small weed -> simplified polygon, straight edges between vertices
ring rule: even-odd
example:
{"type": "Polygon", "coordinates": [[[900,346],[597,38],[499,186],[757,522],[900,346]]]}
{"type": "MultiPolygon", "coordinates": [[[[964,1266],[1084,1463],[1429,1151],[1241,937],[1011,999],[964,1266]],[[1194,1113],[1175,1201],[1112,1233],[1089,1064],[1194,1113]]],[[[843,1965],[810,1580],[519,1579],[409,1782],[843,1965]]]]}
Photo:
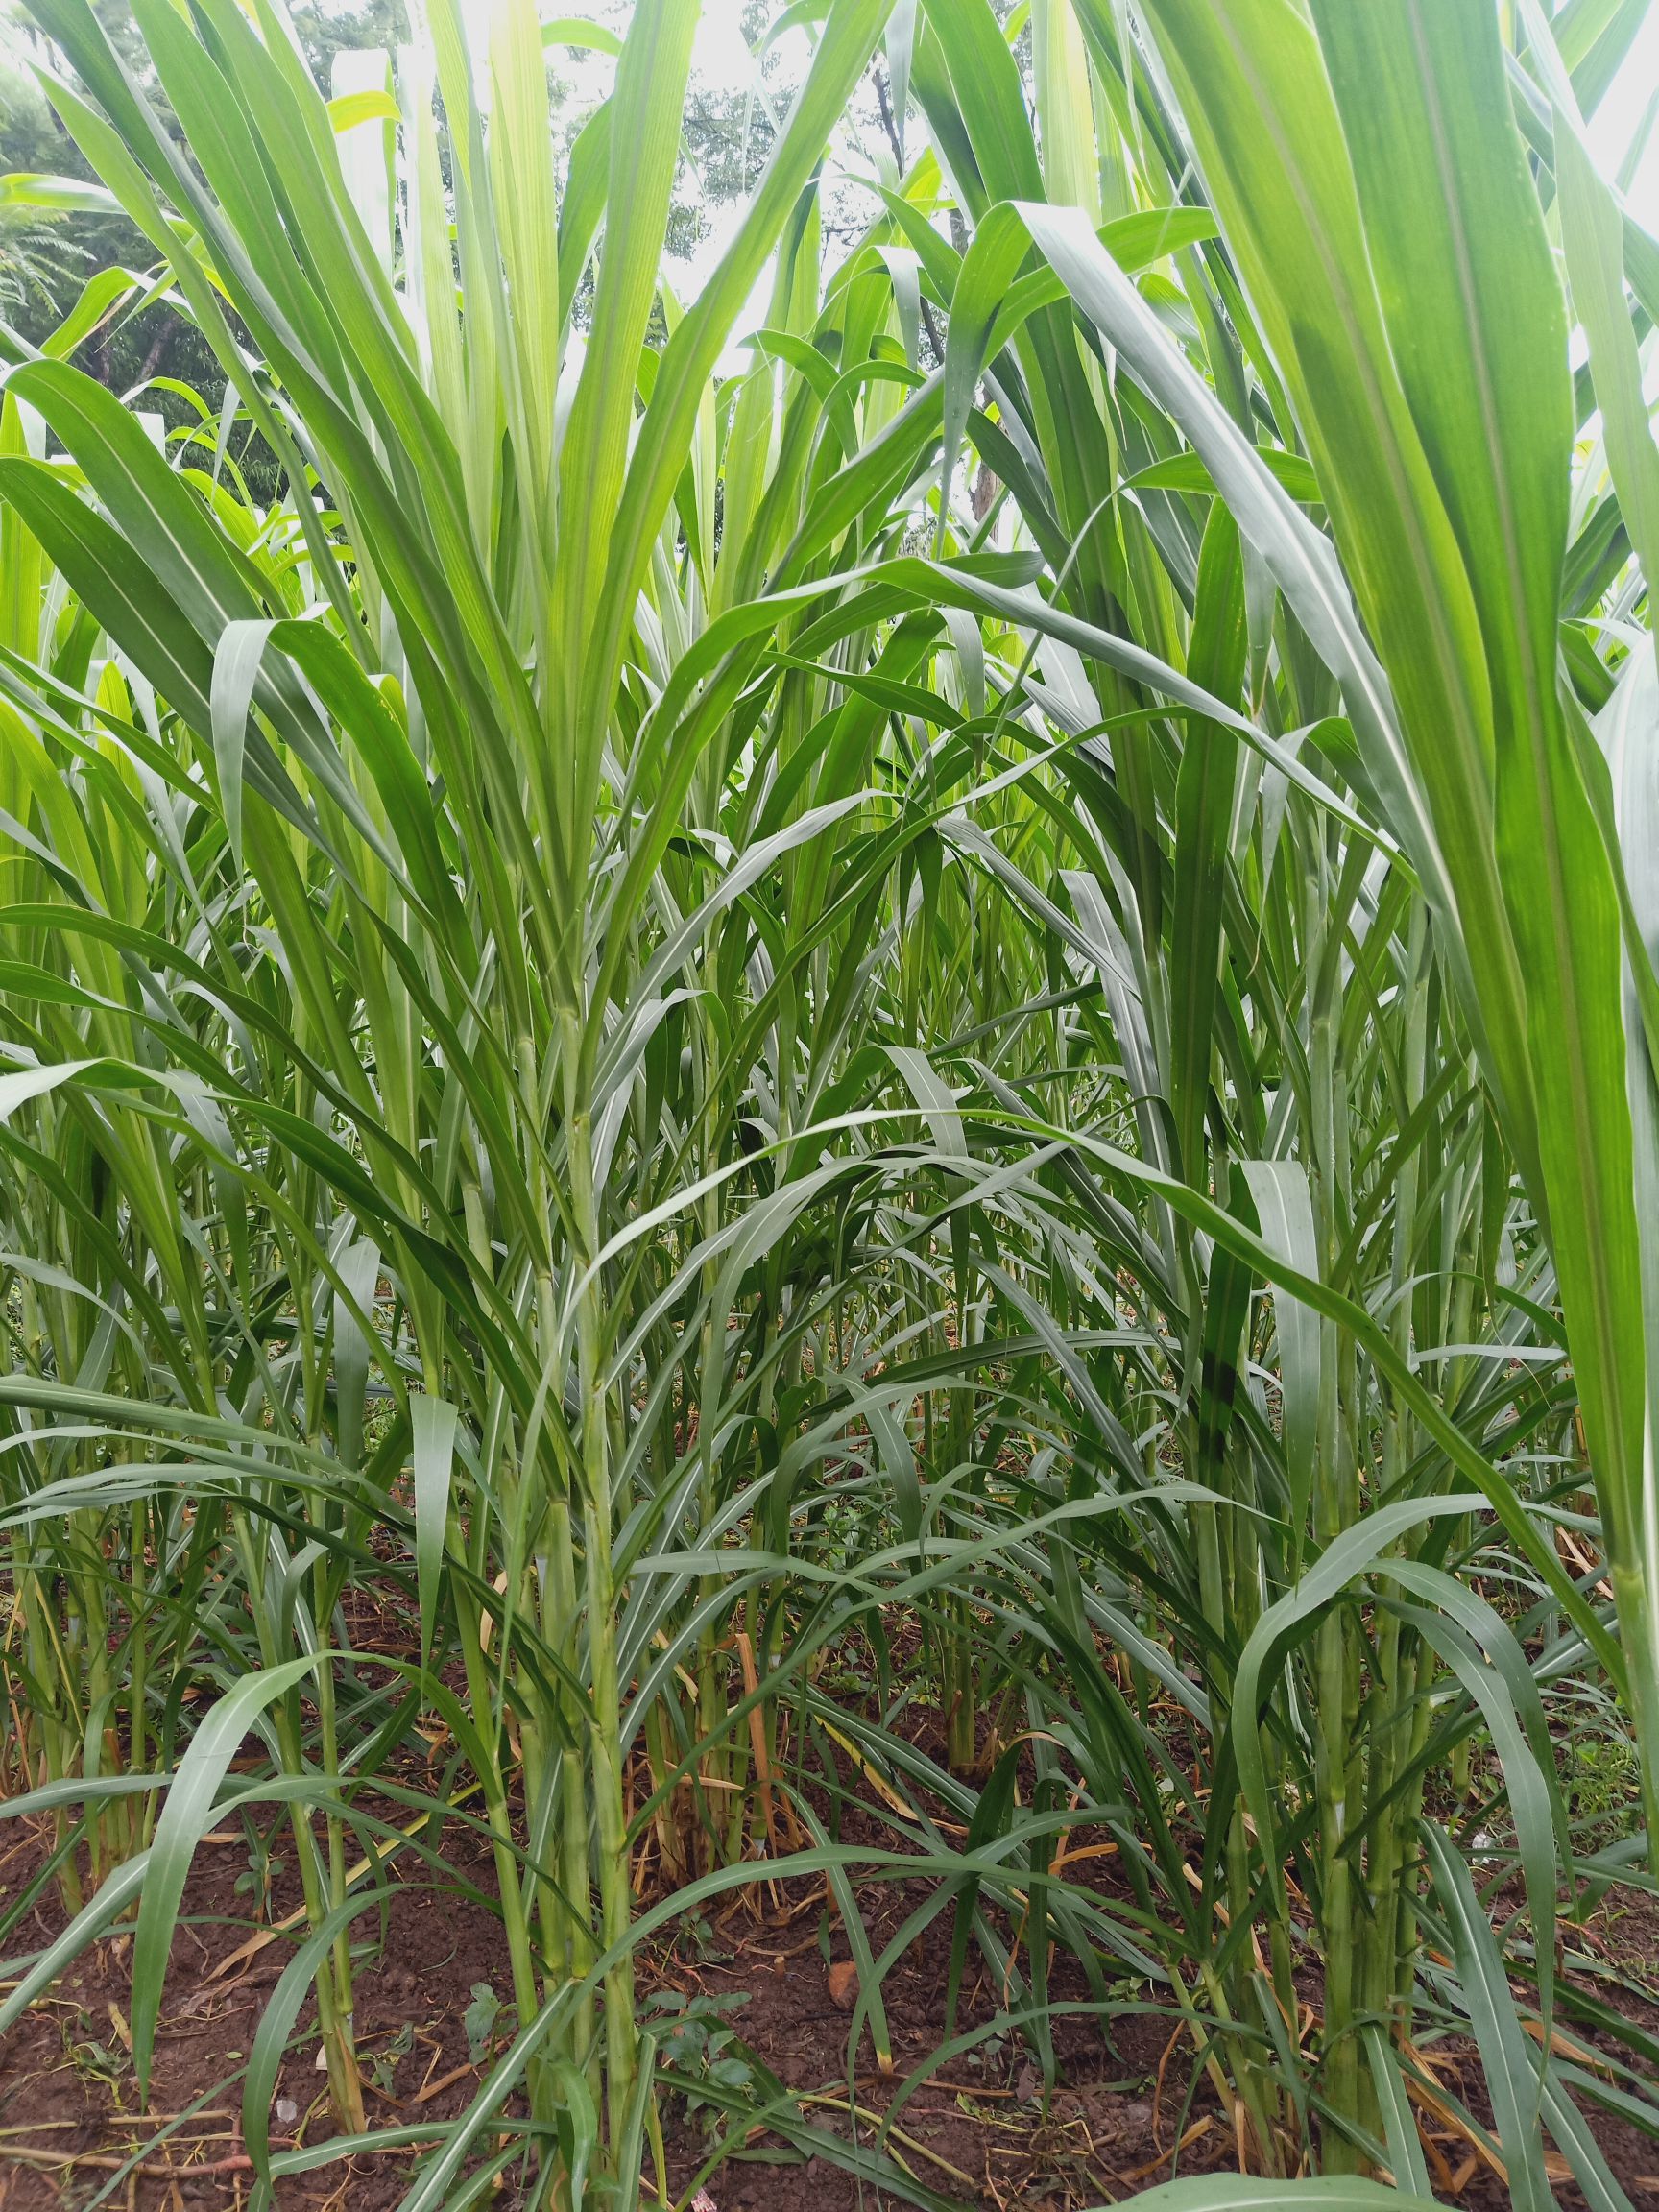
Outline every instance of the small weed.
{"type": "Polygon", "coordinates": [[[78,2009],[72,2021],[60,2021],[64,2057],[87,2089],[97,2086],[110,2092],[119,2109],[123,2089],[132,2077],[132,2060],[122,2033],[125,2024],[111,2006],[111,2021],[115,2032],[107,2043],[94,2036],[92,2016],[83,2008],[78,2009]]]}
{"type": "Polygon", "coordinates": [[[674,1949],[679,1952],[683,1948],[700,1964],[722,1963],[729,1962],[733,1955],[730,1947],[721,1942],[711,1922],[701,1912],[681,1923],[675,1938],[674,1949]]]}
{"type": "Polygon", "coordinates": [[[496,2025],[503,2008],[499,1998],[489,1984],[481,1981],[472,1984],[470,1992],[471,2001],[464,2016],[469,2060],[475,2067],[485,2062],[492,2051],[496,2025]]]}
{"type": "Polygon", "coordinates": [[[284,1862],[273,1853],[269,1839],[250,1824],[246,1829],[248,1844],[248,1867],[236,1876],[233,1885],[234,1893],[252,1897],[255,1923],[268,1921],[274,1885],[283,1871],[284,1862]]]}
{"type": "Polygon", "coordinates": [[[1580,1734],[1571,1738],[1562,1774],[1579,1846],[1599,1849],[1629,1836],[1639,1818],[1639,1767],[1634,1746],[1623,1737],[1580,1734]]]}
{"type": "Polygon", "coordinates": [[[369,2076],[375,2089],[389,2099],[394,2093],[394,2080],[397,2062],[408,2055],[413,2046],[414,2032],[412,2023],[406,2021],[382,2051],[368,2056],[369,2076]]]}
{"type": "Polygon", "coordinates": [[[670,1990],[655,1992],[644,2008],[648,2024],[659,2028],[661,2055],[685,2096],[688,2115],[706,2108],[705,2128],[717,2126],[718,2112],[697,2087],[700,2082],[744,2098],[753,2094],[757,2083],[756,2061],[726,2017],[751,2001],[747,1993],[687,1995],[670,1990]]]}

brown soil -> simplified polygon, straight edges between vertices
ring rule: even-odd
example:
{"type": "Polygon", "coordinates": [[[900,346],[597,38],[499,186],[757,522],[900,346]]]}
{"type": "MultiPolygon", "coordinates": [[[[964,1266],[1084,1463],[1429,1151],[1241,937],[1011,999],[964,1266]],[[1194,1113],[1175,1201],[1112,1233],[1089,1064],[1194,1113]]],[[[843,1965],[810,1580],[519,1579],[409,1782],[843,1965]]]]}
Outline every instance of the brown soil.
{"type": "MultiPolygon", "coordinates": [[[[664,2029],[676,2005],[741,1997],[713,2021],[733,2028],[759,2083],[767,2072],[794,2095],[804,2124],[846,2136],[850,2080],[863,2143],[914,2072],[928,2077],[903,2103],[889,2150],[939,2196],[994,2212],[1065,2212],[1118,2201],[1166,2177],[1179,2138],[1182,2173],[1233,2165],[1237,2148],[1207,2085],[1192,2090],[1192,2044],[1152,2008],[1101,2028],[1076,2016],[1055,2022],[1056,2086],[1047,2100],[1030,2052],[1015,2040],[988,2044],[930,2073],[944,2032],[952,1914],[941,1913],[890,1972],[881,1990],[892,2040],[892,2073],[881,2072],[867,2030],[852,2054],[850,1946],[820,1882],[764,1883],[675,1928],[640,1957],[641,2013],[664,2029]]],[[[228,1829],[200,1848],[172,1956],[148,2112],[140,2110],[128,2047],[130,1935],[85,1953],[0,2047],[0,2212],[88,2212],[101,2201],[137,2212],[241,2212],[251,2180],[240,2130],[240,2070],[291,1943],[252,1921],[244,1837],[228,1829]]],[[[453,1826],[444,1839],[457,1886],[437,1889],[414,1864],[396,1880],[378,1961],[361,1968],[355,2002],[372,2124],[388,2128],[452,2119],[470,2102],[484,2068],[469,2057],[466,2013],[478,1983],[507,1997],[511,1983],[498,1920],[462,1887],[493,1891],[489,1854],[471,1856],[453,1826]]],[[[765,2136],[736,2145],[707,2184],[718,2212],[878,2212],[903,2200],[865,2187],[827,2159],[765,2136]]],[[[391,2212],[407,2189],[419,2148],[325,2165],[281,2183],[284,2211],[391,2212]]],[[[312,2015],[305,2011],[282,2069],[271,2130],[274,2149],[325,2142],[331,2132],[312,2015]]],[[[1508,2193],[1450,2128],[1430,2128],[1442,2198],[1475,2212],[1502,2212],[1508,2193]]],[[[1593,2124],[1606,2158],[1636,2203],[1659,2200],[1659,2145],[1597,2112],[1593,2124]]],[[[1659,1916],[1647,1901],[1620,1901],[1616,1930],[1603,1916],[1586,1943],[1627,1968],[1659,1959],[1659,1916]]],[[[672,2196],[688,2190],[721,2131],[670,2094],[663,2102],[672,2196]]],[[[877,1954],[929,1891],[918,1880],[860,1886],[856,1905],[877,1954]]],[[[21,1894],[40,1862],[43,1838],[0,1824],[0,1914],[21,1894]]],[[[30,1954],[63,1924],[55,1890],[44,1893],[7,1946],[30,1954]]],[[[994,2018],[999,1995],[971,1956],[957,2032],[994,2018]]],[[[857,1805],[844,1810],[843,1839],[893,1846],[892,1828],[857,1805]]],[[[1479,2070],[1441,2046],[1435,2056],[1450,2083],[1479,2112],[1479,2070]]],[[[285,1837],[267,1913],[279,1919],[299,1903],[285,1837]]],[[[1075,1966],[1057,1959],[1050,1996],[1059,2002],[1087,1996],[1075,1966]]],[[[491,2203],[510,2212],[522,2200],[510,2174],[491,2203]]],[[[360,1941],[379,1937],[373,1911],[356,1924],[360,1941]]],[[[1563,2212],[1580,2201],[1563,2182],[1563,2212]]]]}
{"type": "MultiPolygon", "coordinates": [[[[240,1835],[200,1850],[172,1958],[147,2116],[141,2113],[127,2051],[131,1937],[115,1937],[83,1956],[0,2049],[0,2207],[9,2212],[65,2212],[89,2206],[137,2150],[156,2144],[111,2200],[137,2212],[240,2205],[250,2187],[236,2077],[290,1948],[282,1937],[261,1943],[233,1883],[248,1860],[240,1835]]],[[[1152,2095],[1168,2028],[1152,2017],[1119,2024],[1114,2053],[1088,2023],[1061,2022],[1055,2039],[1065,2083],[1044,2115],[1040,2081],[1027,2055],[1002,2044],[964,2056],[905,2102],[898,2154],[939,2194],[988,2206],[1104,2203],[1166,2173],[1186,2080],[1172,2059],[1155,2131],[1152,2095]]],[[[671,2017],[654,1999],[747,1998],[721,2015],[820,2128],[846,2132],[851,2004],[838,1922],[830,1936],[822,1886],[799,1883],[741,1893],[641,1959],[642,2010],[661,2026],[671,2017]]],[[[511,1984],[498,1922],[485,1906],[409,1883],[396,1885],[382,1961],[358,1977],[357,2020],[366,2074],[381,2056],[387,2088],[368,2093],[373,2119],[388,2127],[450,2118],[469,2104],[482,2071],[469,2062],[464,2015],[478,1982],[505,1995],[511,1984]]],[[[887,1977],[883,1989],[895,2072],[882,2078],[866,2030],[853,2076],[860,2110],[877,2115],[942,2040],[950,1922],[946,1914],[887,1977]]],[[[859,2202],[854,2180],[770,2137],[738,2150],[709,2183],[719,2212],[839,2212],[859,2202]]],[[[283,2182],[282,2204],[390,2212],[409,2183],[410,2152],[326,2168],[283,2182]]],[[[325,2140],[330,2131],[308,2011],[276,2090],[301,2117],[272,2129],[274,2147],[325,2140]]],[[[666,2099],[671,2187],[686,2189],[720,2133],[711,2114],[689,2116],[666,2099]]],[[[860,1908],[877,1949],[926,1892],[921,1883],[861,1891],[860,1908]]],[[[39,1862],[39,1840],[17,1836],[0,1865],[0,1910],[24,1887],[39,1862]]],[[[62,1913],[49,1894],[12,1939],[29,1951],[59,1930],[62,1913]]],[[[960,2026],[994,2013],[995,1996],[969,1969],[960,2026]]],[[[1226,2150],[1212,2113],[1185,2161],[1199,2168],[1226,2150]]],[[[488,1888],[489,1862],[458,1864],[463,1879],[488,1888]]],[[[277,1881],[272,1911],[290,1909],[288,1883],[277,1881]]],[[[517,2196],[510,2184],[493,2200],[505,2212],[517,2196]]]]}

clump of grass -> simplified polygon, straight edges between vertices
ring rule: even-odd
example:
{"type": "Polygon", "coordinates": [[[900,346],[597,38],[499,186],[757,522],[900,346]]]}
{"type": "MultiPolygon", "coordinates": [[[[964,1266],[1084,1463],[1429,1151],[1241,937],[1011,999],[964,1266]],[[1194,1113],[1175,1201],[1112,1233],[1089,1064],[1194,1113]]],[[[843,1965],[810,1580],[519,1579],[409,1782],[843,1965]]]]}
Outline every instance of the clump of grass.
{"type": "MultiPolygon", "coordinates": [[[[1047,2085],[1067,1956],[1099,2023],[1154,2008],[1188,2040],[1243,2162],[1291,2196],[1310,2163],[1360,2203],[1372,2174],[1431,2193],[1411,2096],[1423,2038],[1473,2034],[1516,2203],[1549,2205],[1547,2136],[1596,2201],[1615,2203],[1552,2039],[1559,1875],[1617,1880],[1632,1794],[1659,1807],[1659,1662],[1647,1529],[1659,1148],[1659,910],[1638,860],[1659,842],[1646,585],[1659,489],[1632,309],[1659,321],[1654,256],[1583,144],[1628,18],[1330,0],[1034,0],[1029,50],[984,0],[844,0],[790,21],[811,47],[799,93],[697,299],[663,281],[696,9],[637,0],[603,105],[568,130],[531,0],[428,0],[406,45],[313,84],[276,0],[139,0],[148,93],[84,0],[30,0],[64,69],[50,96],[228,378],[225,422],[167,446],[67,358],[0,334],[0,859],[3,1671],[21,1808],[50,1814],[70,1938],[10,1976],[0,2027],[132,1911],[133,2086],[147,2094],[170,1944],[200,1836],[235,1813],[256,1837],[249,1901],[263,1911],[279,1831],[306,1932],[247,2071],[243,2131],[267,2203],[271,2070],[309,1989],[339,2127],[367,2128],[352,1976],[390,1871],[467,1821],[490,1847],[512,1988],[478,1988],[467,2032],[491,2079],[409,2185],[407,2212],[440,2212],[513,2167],[534,2205],[639,2200],[660,2062],[734,2100],[748,2059],[713,2012],[637,2010],[635,1944],[750,1879],[820,1881],[858,1968],[853,2032],[893,2066],[881,1981],[898,1949],[948,1915],[951,2029],[973,1960],[1047,2085]],[[887,140],[853,236],[824,220],[822,167],[873,67],[887,140]],[[1466,1797],[1477,1744],[1508,1823],[1472,1870],[1432,1811],[1466,1797]],[[1563,1779],[1550,1725],[1564,1682],[1619,1699],[1632,1735],[1578,1734],[1563,1779]],[[933,1882],[886,1952],[864,1935],[860,1882],[933,1882]],[[283,472],[260,506],[230,452],[245,421],[283,472]],[[1526,1941],[1488,1910],[1518,1873],[1526,1941]]],[[[881,2142],[846,2141],[860,2185],[919,2194],[881,2142]]]]}

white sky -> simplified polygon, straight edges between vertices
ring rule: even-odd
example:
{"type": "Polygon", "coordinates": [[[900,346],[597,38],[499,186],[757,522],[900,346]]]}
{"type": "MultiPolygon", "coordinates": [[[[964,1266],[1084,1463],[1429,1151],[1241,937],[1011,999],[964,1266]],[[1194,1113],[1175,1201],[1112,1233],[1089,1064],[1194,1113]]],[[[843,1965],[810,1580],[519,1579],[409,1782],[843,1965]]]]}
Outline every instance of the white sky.
{"type": "MultiPolygon", "coordinates": [[[[1610,178],[1614,178],[1659,82],[1659,5],[1652,5],[1621,73],[1593,118],[1594,128],[1588,134],[1592,151],[1610,178]]],[[[740,90],[754,82],[755,68],[741,28],[743,0],[705,0],[694,53],[694,70],[710,84],[740,90]]],[[[1659,237],[1659,132],[1656,128],[1627,197],[1637,218],[1659,237]]],[[[739,206],[713,209],[714,233],[699,250],[686,271],[688,292],[693,294],[712,265],[740,212],[739,206]]],[[[806,43],[802,34],[788,34],[782,47],[789,82],[796,81],[806,57],[806,43]]],[[[469,5],[485,5],[487,0],[468,0],[469,5]]],[[[584,10],[592,0],[575,0],[584,10]]]]}
{"type": "MultiPolygon", "coordinates": [[[[1599,108],[1588,135],[1592,153],[1610,178],[1615,176],[1659,81],[1659,0],[1654,1],[1620,76],[1599,108]]],[[[742,92],[756,84],[757,73],[742,31],[743,0],[704,0],[692,60],[695,74],[710,86],[742,92]]],[[[724,248],[742,212],[741,203],[727,203],[709,209],[710,232],[686,262],[670,263],[669,276],[685,301],[694,298],[724,248]]],[[[560,49],[558,70],[572,84],[577,105],[586,109],[608,91],[614,64],[605,58],[560,49]]],[[[1657,130],[1627,195],[1633,213],[1659,237],[1659,133],[1657,130]]],[[[544,13],[581,15],[623,29],[630,0],[542,0],[544,13]]],[[[809,51],[805,34],[792,31],[779,44],[781,90],[785,101],[804,71],[809,51]]],[[[493,0],[462,0],[464,18],[484,47],[493,0]]],[[[0,0],[0,54],[6,47],[18,0],[0,0]]],[[[850,165],[863,167],[855,155],[850,165]]]]}
{"type": "MultiPolygon", "coordinates": [[[[1614,176],[1659,82],[1659,10],[1651,6],[1620,75],[1597,111],[1589,137],[1592,151],[1609,176],[1614,176]]],[[[1646,227],[1659,236],[1659,133],[1656,130],[1628,195],[1632,211],[1646,227]]]]}
{"type": "MultiPolygon", "coordinates": [[[[1652,5],[1621,72],[1596,112],[1587,135],[1592,153],[1610,180],[1615,178],[1659,83],[1659,4],[1652,5]]],[[[743,0],[705,0],[692,60],[694,71],[710,84],[739,91],[754,84],[757,71],[742,31],[743,0]]],[[[670,265],[670,280],[683,285],[685,299],[692,298],[712,269],[742,212],[740,202],[710,208],[710,232],[688,261],[670,265]]],[[[1659,130],[1657,126],[1627,194],[1632,213],[1659,237],[1659,130]]],[[[786,83],[797,83],[808,56],[805,35],[791,33],[781,43],[786,83]]],[[[767,293],[763,283],[733,335],[739,342],[760,313],[767,293]]],[[[466,0],[466,5],[486,5],[488,0],[466,0]]],[[[593,0],[575,0],[586,10],[593,0]]],[[[740,353],[726,366],[739,366],[740,353]]]]}

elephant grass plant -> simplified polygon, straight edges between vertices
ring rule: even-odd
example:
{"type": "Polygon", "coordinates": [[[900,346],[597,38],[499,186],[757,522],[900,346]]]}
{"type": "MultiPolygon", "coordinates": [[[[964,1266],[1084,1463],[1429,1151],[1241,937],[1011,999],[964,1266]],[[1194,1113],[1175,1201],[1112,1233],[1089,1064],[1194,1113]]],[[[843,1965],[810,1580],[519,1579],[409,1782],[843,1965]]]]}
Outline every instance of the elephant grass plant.
{"type": "MultiPolygon", "coordinates": [[[[1651,1618],[1659,916],[1639,859],[1659,838],[1647,586],[1659,496],[1637,331],[1659,315],[1656,252],[1584,147],[1630,12],[1327,0],[1033,0],[1029,51],[983,0],[830,0],[760,177],[702,292],[683,308],[661,277],[697,10],[636,0],[608,96],[555,158],[543,44],[610,35],[426,0],[397,54],[350,58],[326,100],[276,0],[136,0],[154,84],[140,84],[84,0],[35,0],[57,112],[156,261],[88,312],[164,295],[214,349],[227,401],[176,437],[73,366],[84,315],[37,350],[9,337],[0,440],[1,1082],[11,1809],[51,1814],[67,1934],[18,1968],[2,2022],[134,1906],[132,2036],[143,2086],[195,1841],[229,1806],[289,1821],[305,1926],[244,2072],[244,2129],[266,2195],[291,2168],[267,2135],[277,2065],[313,1988],[340,2145],[367,2144],[352,1993],[391,1859],[445,1878],[446,1822],[488,1839],[513,1981],[507,2055],[410,2181],[412,2209],[466,2202],[519,2159],[535,2202],[633,2201],[662,2155],[633,1959],[643,1933],[766,1869],[823,1877],[859,1968],[852,2029],[891,2067],[882,1979],[931,1918],[951,1920],[950,2011],[976,1946],[1053,2085],[1056,1949],[1074,1960],[1098,2020],[1152,2008],[1189,2039],[1266,2202],[1436,2189],[1411,2112],[1436,2034],[1475,2036],[1514,2201],[1552,2202],[1546,2136],[1595,2203],[1623,2204],[1575,2096],[1652,2117],[1636,2056],[1593,2078],[1553,2040],[1572,1915],[1629,1857],[1577,1847],[1550,1745],[1570,1699],[1623,1701],[1652,1811],[1659,1704],[1651,1618]],[[826,252],[820,164],[873,66],[892,128],[849,250],[826,252]],[[840,1802],[849,1753],[894,1817],[890,1851],[839,1844],[806,1775],[840,1802]],[[913,1623],[943,1727],[937,1761],[901,1732],[892,1623],[913,1623]],[[857,1883],[902,1873],[936,1886],[881,1954],[863,1933],[857,1883]],[[357,1608],[372,1597],[410,1623],[407,1653],[366,1673],[357,1608]],[[871,1649],[888,1730],[830,1694],[849,1646],[871,1649]],[[274,455],[286,489],[261,510],[235,465],[240,430],[274,455]],[[1497,1935],[1477,1886],[1520,1871],[1526,1905],[1497,1935]],[[250,1731],[267,1770],[227,1779],[250,1731]]],[[[938,2202],[888,2152],[921,2071],[867,2145],[766,2115],[881,2188],[938,2202]]]]}

